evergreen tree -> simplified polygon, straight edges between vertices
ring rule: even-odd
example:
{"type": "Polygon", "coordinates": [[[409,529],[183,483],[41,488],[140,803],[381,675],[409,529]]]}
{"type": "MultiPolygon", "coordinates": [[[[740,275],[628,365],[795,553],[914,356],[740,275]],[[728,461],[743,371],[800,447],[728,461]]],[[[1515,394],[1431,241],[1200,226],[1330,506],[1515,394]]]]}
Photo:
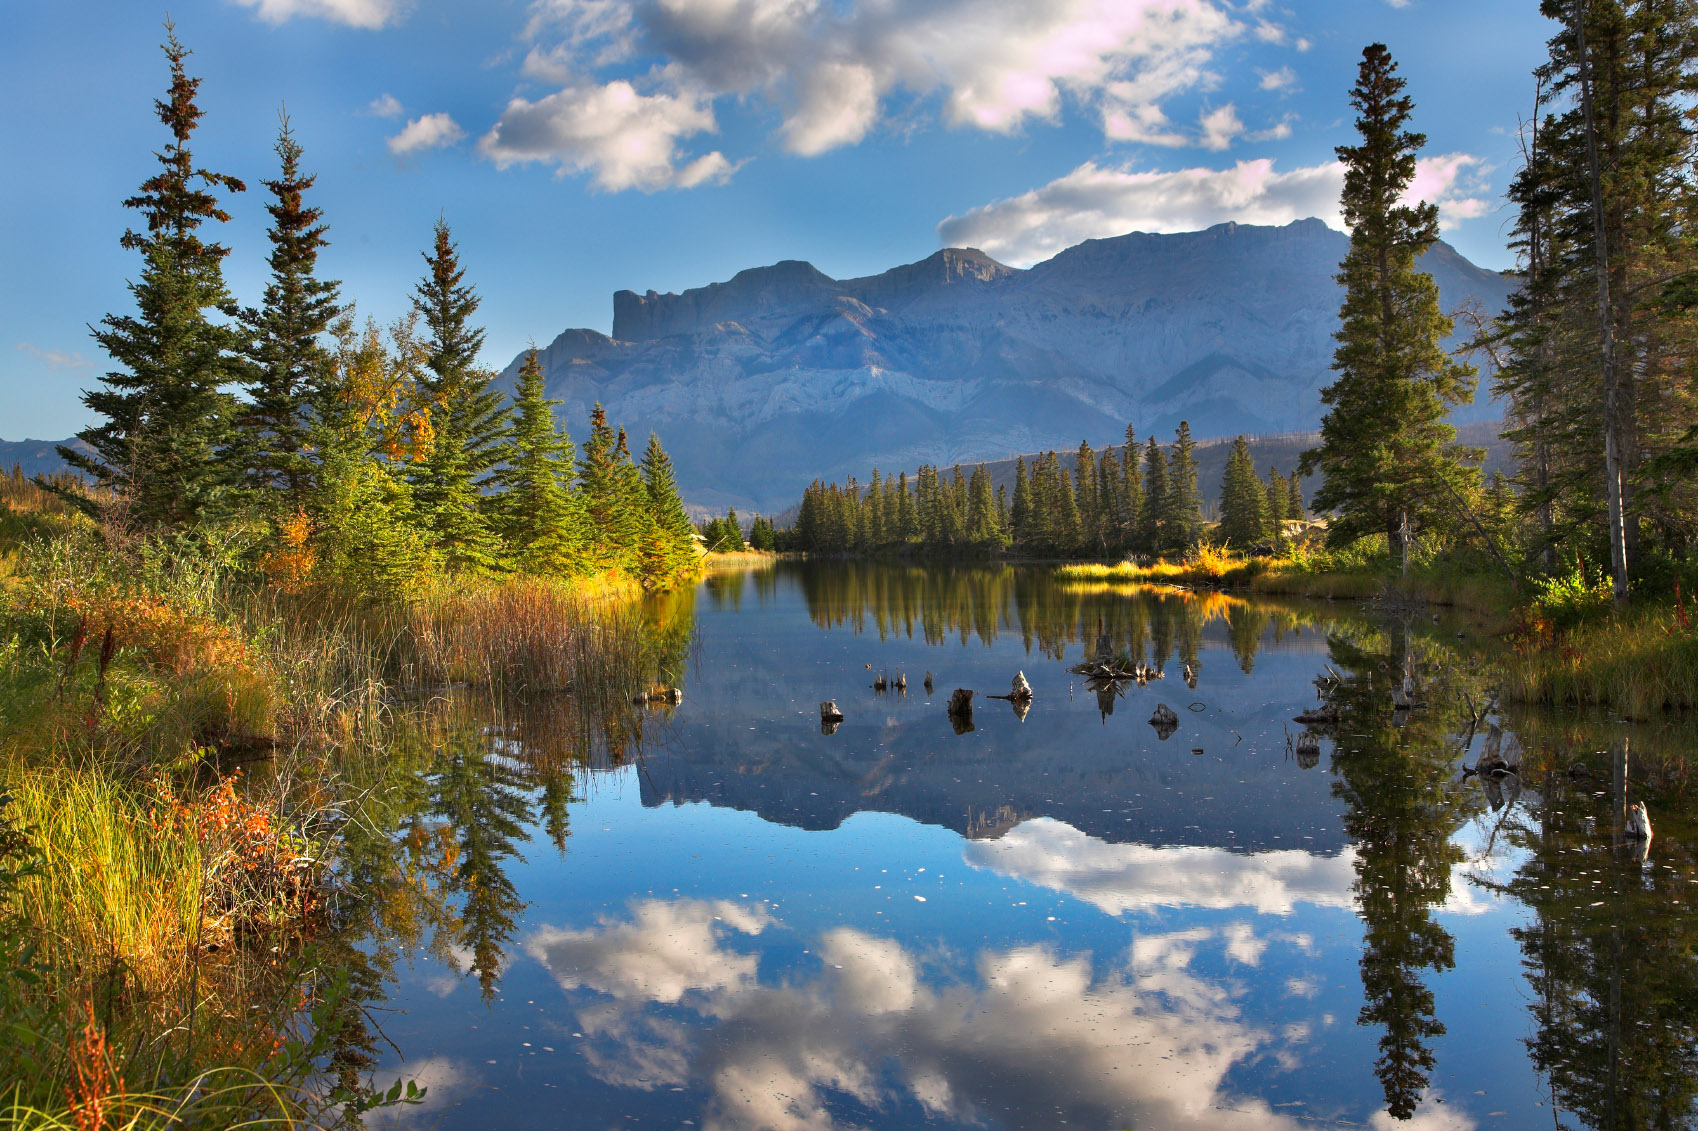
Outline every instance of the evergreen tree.
{"type": "Polygon", "coordinates": [[[1273,552],[1277,555],[1284,555],[1289,548],[1285,530],[1285,522],[1288,517],[1289,491],[1289,481],[1270,465],[1265,482],[1261,485],[1266,501],[1266,511],[1273,552]]]}
{"type": "Polygon", "coordinates": [[[1298,471],[1294,471],[1288,478],[1288,498],[1286,508],[1286,517],[1293,520],[1300,520],[1306,518],[1306,512],[1300,479],[1302,474],[1298,471]]]}
{"type": "Polygon", "coordinates": [[[1452,498],[1468,487],[1467,473],[1448,448],[1456,433],[1445,418],[1448,407],[1471,399],[1474,370],[1451,359],[1441,344],[1453,325],[1441,311],[1436,283],[1415,262],[1438,238],[1437,206],[1399,204],[1415,175],[1416,156],[1426,137],[1406,130],[1413,104],[1384,44],[1366,47],[1351,98],[1363,144],[1336,149],[1346,169],[1342,205],[1352,239],[1338,279],[1346,291],[1333,367],[1339,378],[1321,393],[1327,408],[1319,446],[1303,454],[1302,472],[1320,468],[1325,478],[1315,498],[1316,510],[1335,512],[1328,529],[1328,544],[1342,547],[1369,533],[1385,532],[1394,557],[1407,562],[1408,537],[1447,515],[1452,498]]]}
{"type": "Polygon", "coordinates": [[[1013,492],[1010,511],[1010,531],[1013,543],[1017,549],[1024,550],[1028,548],[1031,540],[1031,492],[1026,463],[1023,456],[1017,458],[1013,492]]]}
{"type": "MultiPolygon", "coordinates": [[[[657,435],[652,432],[641,465],[644,494],[655,546],[649,556],[651,563],[645,571],[647,581],[652,585],[683,576],[695,570],[697,559],[692,529],[679,492],[672,463],[662,447],[657,435]]],[[[755,548],[772,549],[772,527],[767,522],[768,545],[755,548]]]]}
{"type": "Polygon", "coordinates": [[[102,387],[84,392],[82,403],[105,420],[78,434],[94,452],[62,447],[58,450],[69,465],[125,497],[131,518],[150,524],[181,524],[198,518],[218,507],[232,477],[218,455],[229,443],[234,401],[223,389],[239,379],[240,333],[210,320],[208,312],[228,312],[234,307],[221,272],[227,248],[202,239],[198,231],[205,222],[229,220],[213,193],[245,191],[238,179],[195,167],[189,143],[203,113],[194,101],[201,81],[186,74],[187,54],[168,21],[165,51],[172,77],[166,98],[154,104],[171,137],[158,157],[161,167],[124,206],[138,211],[146,220],[145,231],[126,230],[120,246],[140,253],[144,264],[139,279],[128,286],[138,308],[134,315],[107,315],[92,335],[118,366],[102,378],[102,387]]]}
{"type": "Polygon", "coordinates": [[[1169,542],[1166,521],[1168,509],[1168,479],[1165,455],[1152,434],[1148,440],[1144,461],[1144,491],[1139,523],[1139,540],[1144,553],[1159,554],[1164,552],[1169,542]]]}
{"type": "Polygon", "coordinates": [[[500,567],[500,549],[481,495],[482,479],[500,457],[509,419],[502,393],[493,387],[494,374],[475,365],[485,332],[470,323],[481,302],[466,278],[445,220],[435,224],[433,249],[424,254],[428,272],[415,289],[412,304],[424,327],[427,354],[422,385],[429,400],[434,440],[424,458],[411,469],[415,497],[449,569],[491,573],[500,567]]]}
{"type": "Polygon", "coordinates": [[[1167,488],[1163,518],[1169,549],[1184,551],[1194,546],[1200,537],[1201,525],[1200,503],[1197,487],[1197,471],[1194,453],[1195,445],[1187,422],[1181,421],[1177,429],[1168,467],[1167,488]]]}
{"type": "Polygon", "coordinates": [[[1003,535],[996,500],[991,488],[991,476],[983,464],[975,467],[969,483],[968,517],[965,537],[970,544],[983,550],[997,550],[1003,546],[1003,535]]]}
{"type": "Polygon", "coordinates": [[[510,563],[527,573],[565,575],[582,562],[585,547],[582,521],[569,490],[575,475],[574,446],[558,427],[553,410],[560,402],[544,397],[544,380],[535,348],[528,352],[519,374],[513,411],[513,425],[508,435],[503,466],[492,476],[491,483],[502,492],[494,499],[494,517],[510,563]]]}
{"type": "Polygon", "coordinates": [[[1121,481],[1122,485],[1121,528],[1119,535],[1119,544],[1122,549],[1131,550],[1137,547],[1140,541],[1140,525],[1144,508],[1144,485],[1139,469],[1139,450],[1134,429],[1129,423],[1125,432],[1125,443],[1121,453],[1121,481]]]}
{"type": "Polygon", "coordinates": [[[1228,544],[1247,552],[1267,537],[1269,521],[1268,491],[1256,475],[1246,439],[1241,434],[1233,441],[1225,468],[1220,505],[1219,537],[1228,544]]]}
{"type": "Polygon", "coordinates": [[[911,542],[919,537],[919,529],[917,511],[914,498],[910,488],[906,472],[899,472],[898,484],[899,503],[898,514],[899,538],[904,542],[911,542]]]}
{"type": "Polygon", "coordinates": [[[246,348],[249,371],[245,387],[250,401],[236,412],[237,435],[229,453],[251,485],[284,493],[291,510],[302,507],[308,490],[311,464],[306,448],[306,433],[316,409],[311,397],[315,378],[327,360],[323,339],[341,310],[336,282],[316,277],[318,251],[327,245],[321,210],[303,202],[316,179],[300,171],[301,150],[284,115],[275,149],[281,165],[279,179],[263,182],[274,198],[267,208],[273,222],[268,234],[272,247],[268,262],[272,272],[259,308],[244,309],[240,322],[249,339],[246,348]]]}
{"type": "Polygon", "coordinates": [[[1078,544],[1087,552],[1101,552],[1101,509],[1097,490],[1098,484],[1097,461],[1094,452],[1088,442],[1082,441],[1076,453],[1074,495],[1078,516],[1078,544]]]}
{"type": "Polygon", "coordinates": [[[632,572],[637,569],[641,530],[637,514],[629,505],[620,464],[619,439],[606,419],[605,411],[598,402],[592,410],[590,435],[583,447],[578,466],[579,490],[590,545],[588,561],[591,569],[632,572]]]}

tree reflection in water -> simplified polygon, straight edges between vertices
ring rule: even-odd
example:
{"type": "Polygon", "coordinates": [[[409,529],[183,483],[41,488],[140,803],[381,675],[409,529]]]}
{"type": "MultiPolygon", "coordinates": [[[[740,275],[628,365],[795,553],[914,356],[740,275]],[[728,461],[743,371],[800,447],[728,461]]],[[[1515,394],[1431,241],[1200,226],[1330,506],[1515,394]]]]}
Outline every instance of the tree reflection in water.
{"type": "MultiPolygon", "coordinates": [[[[1507,824],[1505,832],[1526,858],[1501,890],[1533,910],[1534,921],[1511,930],[1522,951],[1536,1029],[1527,1043],[1534,1066],[1547,1078],[1554,1106],[1595,1131],[1689,1127],[1698,1122],[1698,921],[1690,907],[1698,879],[1690,836],[1675,796],[1654,806],[1661,817],[1650,849],[1620,837],[1618,811],[1639,789],[1612,777],[1601,748],[1610,747],[1623,764],[1627,753],[1621,728],[1574,726],[1541,728],[1529,719],[1529,792],[1538,794],[1537,810],[1507,824]],[[1569,773],[1570,766],[1590,763],[1590,773],[1569,773]]],[[[1679,741],[1672,728],[1655,733],[1655,746],[1679,741]]]]}
{"type": "Polygon", "coordinates": [[[1392,1117],[1410,1119],[1428,1086],[1434,1064],[1432,1042],[1445,1032],[1425,977],[1454,966],[1455,941],[1433,916],[1450,894],[1453,868],[1463,857],[1451,838],[1467,818],[1465,794],[1451,785],[1462,752],[1454,736],[1460,729],[1454,695],[1431,695],[1435,705],[1412,711],[1400,710],[1392,700],[1406,673],[1449,671],[1452,666],[1398,626],[1385,633],[1360,629],[1334,631],[1329,651],[1338,676],[1319,679],[1324,702],[1337,712],[1332,763],[1335,796],[1348,805],[1343,826],[1356,843],[1357,904],[1366,927],[1359,965],[1365,1001],[1357,1022],[1382,1028],[1376,1070],[1392,1117]]]}

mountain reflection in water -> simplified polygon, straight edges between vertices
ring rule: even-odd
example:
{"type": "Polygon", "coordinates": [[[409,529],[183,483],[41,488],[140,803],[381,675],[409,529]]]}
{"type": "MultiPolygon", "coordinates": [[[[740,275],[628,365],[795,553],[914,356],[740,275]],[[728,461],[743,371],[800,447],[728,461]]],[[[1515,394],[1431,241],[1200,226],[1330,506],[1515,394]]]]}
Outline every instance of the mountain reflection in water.
{"type": "MultiPolygon", "coordinates": [[[[718,1128],[954,1127],[1293,1128],[1340,1122],[1379,1127],[1682,1127],[1694,1124],[1698,875],[1681,821],[1654,790],[1684,732],[1639,730],[1622,793],[1651,797],[1659,825],[1649,860],[1613,840],[1610,750],[1626,731],[1548,715],[1507,715],[1492,704],[1487,664],[1428,616],[1055,585],[1043,571],[812,564],[717,576],[650,609],[657,677],[684,686],[683,703],[583,719],[568,700],[495,706],[464,697],[432,706],[386,772],[391,822],[351,836],[341,952],[362,995],[402,1054],[381,1056],[380,1080],[411,1074],[433,1088],[424,1106],[366,1114],[367,1126],[614,1126],[633,1122],[718,1128]],[[1111,715],[1068,666],[1102,649],[1167,668],[1165,679],[1124,687],[1111,715]],[[1466,777],[1496,725],[1521,769],[1515,778],[1466,777]],[[985,696],[1020,670],[1037,692],[1025,719],[985,696]],[[957,736],[942,707],[955,686],[979,691],[974,730],[957,736]],[[833,698],[848,717],[831,736],[818,729],[818,701],[833,698]],[[1170,739],[1145,722],[1162,702],[1180,716],[1170,739]],[[907,674],[906,694],[872,689],[880,672],[907,674]]],[[[355,1024],[340,1070],[356,1074],[384,1047],[355,1024]]]]}

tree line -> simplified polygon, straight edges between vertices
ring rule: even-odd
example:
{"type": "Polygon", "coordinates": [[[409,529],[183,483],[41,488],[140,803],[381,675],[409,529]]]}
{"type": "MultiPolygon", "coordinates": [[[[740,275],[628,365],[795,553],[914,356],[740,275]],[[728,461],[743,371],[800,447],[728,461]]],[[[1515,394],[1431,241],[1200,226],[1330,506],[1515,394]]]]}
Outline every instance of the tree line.
{"type": "Polygon", "coordinates": [[[431,574],[578,576],[611,572],[659,588],[695,571],[697,552],[669,458],[652,433],[640,461],[597,405],[581,452],[557,423],[535,349],[526,356],[511,402],[477,360],[485,338],[475,319],[479,304],[446,221],[438,220],[408,314],[387,328],[358,320],[336,281],[321,276],[317,257],[328,242],[322,211],[307,202],[316,179],[303,171],[301,146],[284,114],[275,150],[281,165],[268,190],[270,276],[258,306],[240,307],[225,285],[222,265],[230,250],[207,235],[207,226],[229,220],[219,196],[247,191],[242,180],[198,167],[189,142],[204,113],[195,101],[201,80],[186,71],[188,53],[167,24],[170,87],[155,109],[170,135],[155,172],[125,204],[144,219],[120,240],[143,259],[140,274],[130,285],[135,311],[105,316],[93,335],[116,364],[82,400],[101,420],[79,434],[90,450],[60,447],[60,455],[101,489],[98,506],[109,520],[153,529],[245,520],[265,529],[266,569],[288,585],[334,582],[398,593],[431,574]]]}
{"type": "MultiPolygon", "coordinates": [[[[1098,452],[1082,441],[1068,470],[1054,450],[1016,461],[1013,488],[992,485],[990,470],[981,463],[968,473],[958,464],[946,475],[936,466],[922,466],[911,482],[905,471],[890,477],[875,469],[865,487],[852,477],[841,484],[816,481],[805,490],[793,527],[777,533],[780,548],[832,553],[920,552],[962,556],[989,556],[1006,552],[1049,557],[1176,554],[1192,549],[1208,532],[1197,487],[1196,445],[1187,422],[1181,422],[1170,445],[1162,447],[1152,435],[1141,446],[1133,428],[1127,427],[1124,444],[1098,452]]],[[[1221,501],[1222,529],[1228,528],[1246,551],[1276,537],[1276,523],[1303,514],[1302,496],[1296,480],[1270,468],[1266,484],[1249,473],[1260,487],[1259,502],[1245,513],[1240,483],[1230,477],[1221,501]]],[[[1248,443],[1241,436],[1233,449],[1248,458],[1248,443]]]]}

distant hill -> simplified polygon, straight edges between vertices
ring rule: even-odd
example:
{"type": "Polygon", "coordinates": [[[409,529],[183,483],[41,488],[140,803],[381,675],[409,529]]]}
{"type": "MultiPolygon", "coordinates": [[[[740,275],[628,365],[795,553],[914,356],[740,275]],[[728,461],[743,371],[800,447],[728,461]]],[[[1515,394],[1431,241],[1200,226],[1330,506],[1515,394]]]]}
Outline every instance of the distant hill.
{"type": "MultiPolygon", "coordinates": [[[[1114,443],[1128,422],[1166,438],[1183,418],[1197,436],[1274,435],[1313,430],[1321,418],[1318,390],[1328,383],[1341,290],[1333,278],[1349,239],[1315,219],[1275,227],[1224,224],[1193,234],[1124,236],[1088,241],[1026,270],[1008,267],[973,249],[949,249],[878,275],[838,281],[797,260],[746,270],[730,280],[677,294],[615,293],[613,336],[581,329],[563,331],[542,353],[548,388],[569,428],[580,431],[597,401],[640,442],[656,430],[673,457],[687,502],[722,512],[726,505],[771,512],[793,504],[808,481],[892,469],[1011,459],[1016,453],[1114,443]]],[[[1504,308],[1514,277],[1478,268],[1441,242],[1421,262],[1436,278],[1447,310],[1471,300],[1491,314],[1504,308]]],[[[1488,400],[1458,412],[1462,422],[1499,418],[1502,408],[1488,400]]]]}
{"type": "Polygon", "coordinates": [[[10,472],[14,466],[21,467],[25,475],[32,477],[38,474],[52,474],[67,470],[67,466],[56,450],[57,445],[65,445],[92,453],[92,449],[80,440],[72,438],[63,440],[42,440],[0,441],[0,472],[10,472]]]}

